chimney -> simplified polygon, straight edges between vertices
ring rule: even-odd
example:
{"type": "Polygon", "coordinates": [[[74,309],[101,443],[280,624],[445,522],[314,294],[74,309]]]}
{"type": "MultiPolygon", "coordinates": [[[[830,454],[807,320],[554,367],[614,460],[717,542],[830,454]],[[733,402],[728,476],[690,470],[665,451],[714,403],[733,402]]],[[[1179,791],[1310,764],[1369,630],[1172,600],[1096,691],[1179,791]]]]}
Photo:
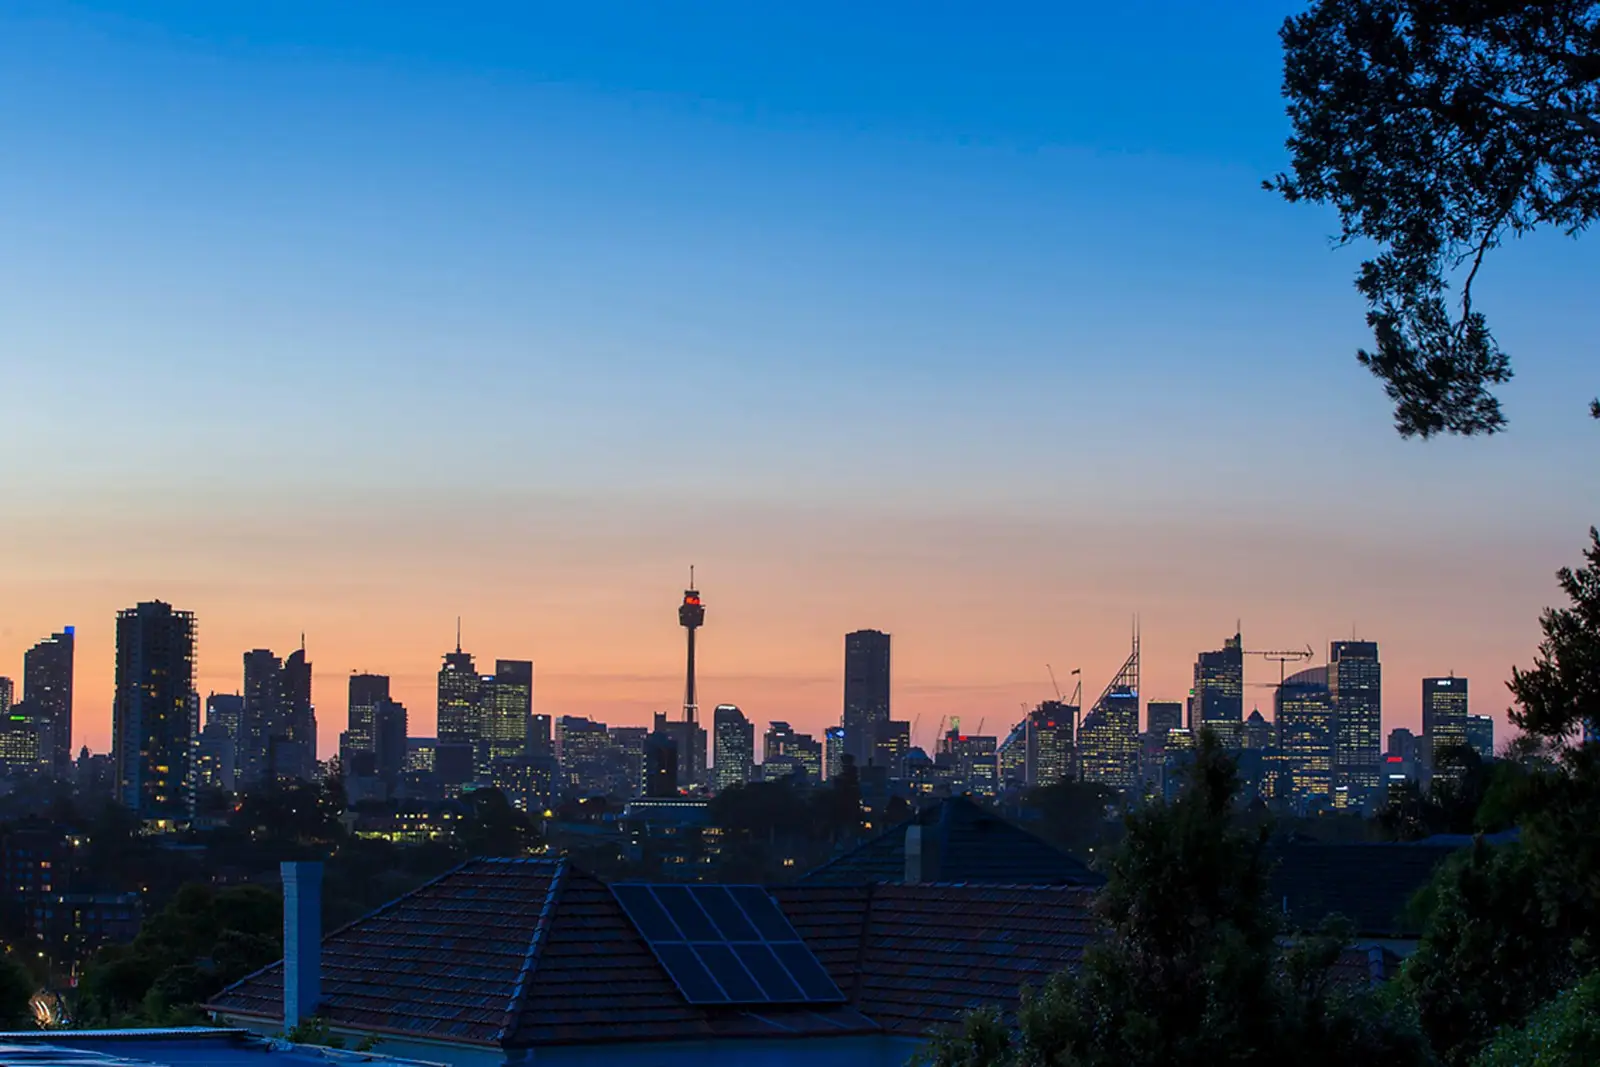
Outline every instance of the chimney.
{"type": "Polygon", "coordinates": [[[284,911],[283,960],[284,1026],[286,1033],[317,1012],[320,999],[321,894],[323,866],[320,862],[282,862],[281,867],[284,911]]]}
{"type": "Polygon", "coordinates": [[[907,827],[904,840],[905,867],[903,880],[905,884],[912,885],[920,883],[923,879],[923,827],[914,821],[907,827]]]}

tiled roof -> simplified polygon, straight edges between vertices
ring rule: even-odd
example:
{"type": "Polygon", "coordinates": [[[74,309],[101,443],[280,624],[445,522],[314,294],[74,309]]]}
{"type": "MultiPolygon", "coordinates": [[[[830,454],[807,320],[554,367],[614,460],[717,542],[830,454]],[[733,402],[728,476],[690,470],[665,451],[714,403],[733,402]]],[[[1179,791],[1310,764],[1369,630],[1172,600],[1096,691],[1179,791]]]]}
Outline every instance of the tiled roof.
{"type": "Polygon", "coordinates": [[[914,885],[816,886],[801,884],[773,890],[791,921],[854,1004],[888,1031],[920,1035],[937,1026],[956,1021],[965,1010],[986,1004],[1013,1010],[1023,985],[1038,987],[1054,972],[1076,965],[1098,929],[1090,909],[1092,890],[1082,887],[921,884],[914,885]]]}
{"type": "Polygon", "coordinates": [[[1292,926],[1304,930],[1316,929],[1327,916],[1339,914],[1353,922],[1356,934],[1371,937],[1416,938],[1421,932],[1416,921],[1407,914],[1411,899],[1427,884],[1440,864],[1456,850],[1452,847],[1429,847],[1418,844],[1344,844],[1298,843],[1278,847],[1268,854],[1275,867],[1269,883],[1273,901],[1281,908],[1292,926]]]}
{"type": "MultiPolygon", "coordinates": [[[[1020,988],[1076,963],[1094,931],[1087,888],[980,885],[793,885],[774,891],[780,906],[850,1000],[837,1007],[701,1007],[688,1005],[601,880],[555,860],[480,860],[471,862],[324,939],[321,1014],[334,1028],[411,1034],[471,1044],[512,1047],[743,1037],[826,1035],[881,1032],[920,1034],[978,1004],[1015,1005],[1020,988]]],[[[222,991],[208,1006],[224,1018],[277,1020],[282,1012],[282,964],[275,964],[222,991]]]]}
{"type": "Polygon", "coordinates": [[[907,830],[915,824],[923,827],[923,881],[1025,885],[1099,885],[1102,879],[1074,857],[984,808],[967,797],[953,797],[927,807],[909,819],[807,874],[801,881],[813,884],[856,885],[878,882],[903,882],[905,875],[905,843],[907,830]]]}
{"type": "MultiPolygon", "coordinates": [[[[401,1032],[479,1044],[494,1044],[505,1023],[546,902],[563,866],[558,860],[472,860],[323,939],[320,1013],[332,1024],[362,1030],[401,1032]]],[[[224,1014],[282,1018],[282,965],[274,964],[225,989],[207,1006],[224,1014]]]]}

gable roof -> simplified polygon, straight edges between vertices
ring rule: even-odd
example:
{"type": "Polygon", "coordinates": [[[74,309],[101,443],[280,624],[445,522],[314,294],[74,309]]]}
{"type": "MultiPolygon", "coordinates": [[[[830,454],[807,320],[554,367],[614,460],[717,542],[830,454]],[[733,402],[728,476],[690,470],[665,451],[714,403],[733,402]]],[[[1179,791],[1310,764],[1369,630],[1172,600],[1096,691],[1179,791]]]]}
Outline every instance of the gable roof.
{"type": "Polygon", "coordinates": [[[1269,882],[1272,899],[1281,908],[1290,925],[1303,930],[1315,929],[1325,918],[1338,913],[1351,921],[1360,936],[1414,939],[1421,936],[1420,924],[1409,913],[1411,900],[1431,880],[1439,865],[1458,849],[1448,843],[1438,847],[1421,844],[1365,843],[1357,844],[1297,843],[1273,848],[1268,857],[1275,864],[1269,882]]]}
{"type": "MultiPolygon", "coordinates": [[[[890,1032],[919,1034],[981,1003],[1014,1008],[1020,988],[1076,963],[1094,931],[1087,889],[961,885],[791,886],[773,891],[779,905],[850,1001],[836,1006],[696,1007],[685,1000],[603,882],[558,860],[474,860],[324,939],[321,1016],[337,1029],[408,1034],[458,1043],[513,1047],[744,1037],[795,1037],[890,1032]]],[[[282,967],[277,963],[227,988],[207,1006],[223,1018],[277,1020],[282,1016],[282,967]]]]}
{"type": "Polygon", "coordinates": [[[914,825],[923,827],[923,882],[1023,885],[1099,885],[1103,879],[1074,857],[961,795],[927,806],[907,820],[801,877],[808,884],[857,885],[879,882],[898,883],[905,879],[905,844],[907,830],[914,825]]]}

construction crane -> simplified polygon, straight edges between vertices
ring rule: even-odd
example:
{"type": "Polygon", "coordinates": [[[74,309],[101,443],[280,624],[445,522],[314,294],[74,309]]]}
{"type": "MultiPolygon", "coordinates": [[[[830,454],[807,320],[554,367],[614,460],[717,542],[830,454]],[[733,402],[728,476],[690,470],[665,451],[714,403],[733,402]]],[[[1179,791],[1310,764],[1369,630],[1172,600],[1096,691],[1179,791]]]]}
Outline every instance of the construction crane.
{"type": "Polygon", "coordinates": [[[1047,663],[1046,666],[1049,677],[1058,702],[1062,702],[1064,699],[1053,671],[1051,664],[1047,663]]]}
{"type": "Polygon", "coordinates": [[[1280,664],[1280,689],[1285,679],[1287,663],[1313,659],[1315,654],[1309,645],[1303,650],[1244,650],[1242,654],[1246,655],[1259,656],[1265,659],[1275,661],[1280,664]]]}

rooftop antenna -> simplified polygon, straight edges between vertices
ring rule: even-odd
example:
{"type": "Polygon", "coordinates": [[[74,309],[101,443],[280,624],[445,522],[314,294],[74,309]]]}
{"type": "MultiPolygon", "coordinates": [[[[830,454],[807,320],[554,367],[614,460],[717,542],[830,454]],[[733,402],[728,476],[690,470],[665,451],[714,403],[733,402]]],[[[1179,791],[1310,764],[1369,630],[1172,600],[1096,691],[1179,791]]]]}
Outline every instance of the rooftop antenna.
{"type": "Polygon", "coordinates": [[[695,585],[694,573],[695,567],[691,563],[690,568],[690,579],[689,588],[692,589],[696,588],[695,585]]]}
{"type": "Polygon", "coordinates": [[[461,654],[461,618],[458,614],[456,629],[456,648],[455,650],[457,654],[461,654]]]}
{"type": "Polygon", "coordinates": [[[306,650],[306,643],[304,630],[301,634],[300,649],[303,655],[306,650]]]}

